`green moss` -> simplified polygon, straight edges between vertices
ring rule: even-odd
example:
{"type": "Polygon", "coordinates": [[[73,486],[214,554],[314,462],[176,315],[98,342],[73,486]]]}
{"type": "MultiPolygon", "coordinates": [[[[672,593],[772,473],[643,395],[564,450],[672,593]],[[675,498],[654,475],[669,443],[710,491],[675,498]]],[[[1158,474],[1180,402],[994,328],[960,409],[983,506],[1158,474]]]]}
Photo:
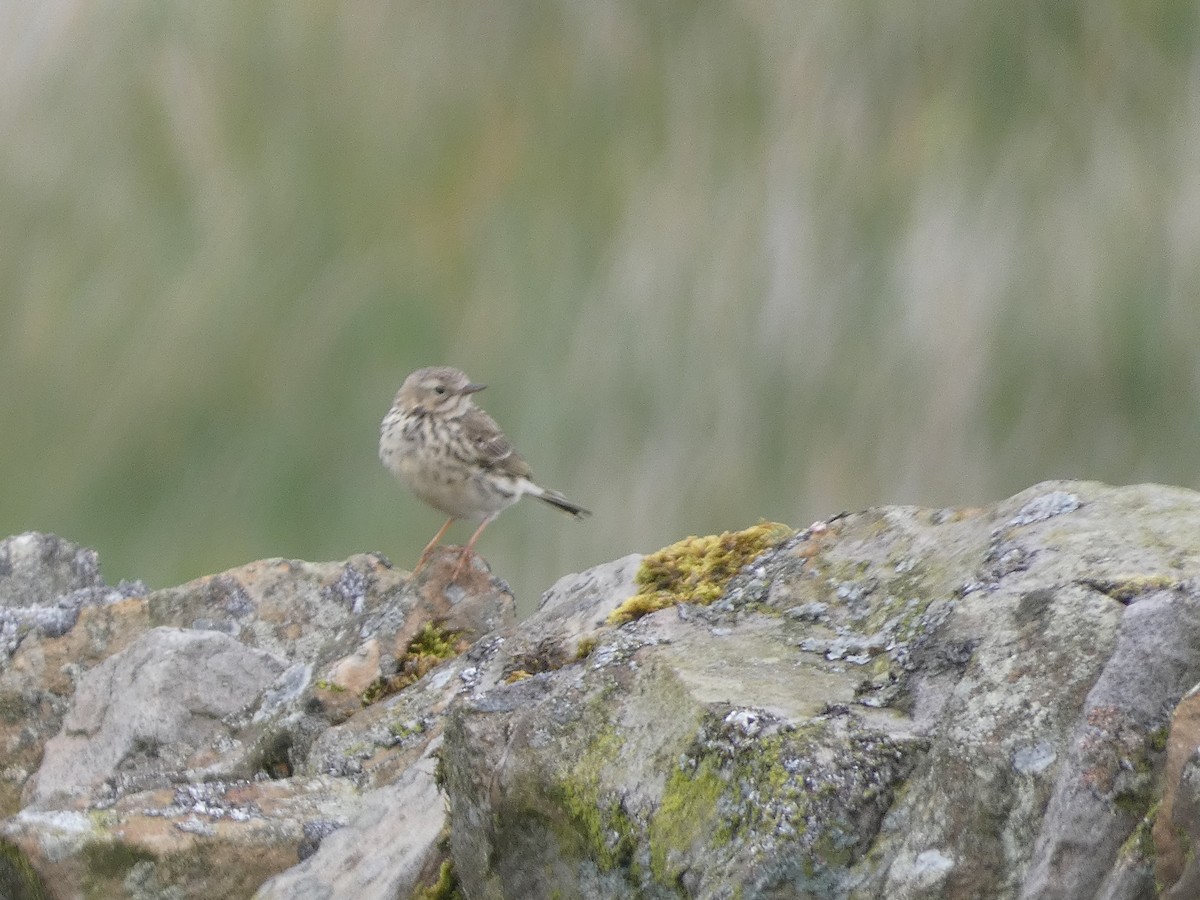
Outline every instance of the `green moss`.
{"type": "Polygon", "coordinates": [[[794,533],[793,529],[780,523],[764,522],[745,530],[701,537],[692,536],[645,557],[635,578],[639,591],[610,614],[608,624],[618,625],[681,602],[708,605],[720,598],[729,582],[743,566],[794,533]]]}
{"type": "Polygon", "coordinates": [[[437,881],[433,884],[416,890],[412,895],[412,900],[460,900],[462,895],[459,889],[458,880],[451,860],[446,860],[441,864],[437,881]]]}
{"type": "Polygon", "coordinates": [[[618,625],[633,621],[647,615],[669,607],[679,602],[678,598],[666,591],[658,591],[651,593],[640,593],[636,594],[625,601],[608,616],[607,623],[613,625],[618,625]]]}
{"type": "Polygon", "coordinates": [[[315,686],[319,689],[336,693],[344,693],[346,689],[342,686],[325,679],[321,679],[316,682],[315,686]]]}
{"type": "Polygon", "coordinates": [[[649,823],[648,836],[652,877],[660,884],[671,887],[698,853],[717,850],[728,845],[737,836],[764,826],[765,817],[760,804],[743,804],[734,794],[721,801],[732,784],[753,784],[762,800],[788,794],[789,776],[780,762],[780,737],[764,738],[725,762],[711,755],[701,755],[694,766],[676,769],[668,778],[659,806],[649,823]]]}
{"type": "Polygon", "coordinates": [[[432,622],[426,622],[421,629],[412,639],[409,643],[408,654],[428,655],[443,659],[453,656],[458,652],[457,644],[462,632],[452,631],[432,622]]]}
{"type": "Polygon", "coordinates": [[[607,724],[588,744],[588,751],[568,772],[563,773],[559,788],[559,801],[568,814],[570,826],[583,844],[586,855],[593,859],[603,872],[629,861],[635,842],[635,829],[618,800],[604,797],[601,790],[601,773],[603,768],[618,758],[622,744],[614,729],[607,724]]]}
{"type": "Polygon", "coordinates": [[[819,780],[809,789],[802,791],[796,775],[787,771],[783,763],[785,755],[799,756],[809,744],[811,738],[807,731],[817,732],[821,725],[811,725],[788,734],[763,737],[744,747],[735,759],[732,782],[754,784],[764,803],[742,804],[728,814],[729,827],[736,831],[753,830],[772,831],[779,824],[768,809],[778,809],[781,801],[796,812],[796,822],[802,822],[811,803],[830,799],[834,787],[827,781],[819,780]]]}
{"type": "Polygon", "coordinates": [[[16,846],[4,841],[0,841],[0,897],[13,900],[48,900],[49,894],[40,878],[26,858],[16,846]]]}
{"type": "Polygon", "coordinates": [[[1117,859],[1152,861],[1155,857],[1155,850],[1152,832],[1158,813],[1160,804],[1156,801],[1145,814],[1121,847],[1117,859]]]}
{"type": "Polygon", "coordinates": [[[388,727],[389,734],[402,741],[413,736],[423,734],[426,730],[424,723],[417,721],[415,723],[411,721],[405,722],[393,722],[388,727]]]}
{"type": "Polygon", "coordinates": [[[649,836],[652,875],[660,884],[672,885],[681,873],[673,866],[670,856],[672,850],[685,855],[699,844],[711,840],[718,823],[718,802],[727,785],[712,760],[706,757],[701,760],[694,773],[689,774],[680,768],[673,772],[666,783],[660,805],[650,821],[649,836]]]}
{"type": "Polygon", "coordinates": [[[401,689],[411,681],[401,685],[395,684],[394,677],[379,677],[372,681],[362,693],[361,700],[363,706],[368,706],[401,689]]]}
{"type": "Polygon", "coordinates": [[[361,699],[364,706],[370,705],[414,683],[446,659],[451,658],[466,649],[467,643],[462,639],[463,632],[450,630],[435,622],[426,622],[409,643],[405,653],[397,660],[398,670],[394,675],[377,678],[364,690],[361,699]]]}
{"type": "Polygon", "coordinates": [[[786,869],[816,880],[835,879],[869,847],[868,839],[911,767],[895,745],[877,733],[861,731],[851,722],[839,724],[832,735],[828,721],[818,721],[745,740],[719,717],[711,720],[686,756],[694,762],[670,774],[659,805],[647,826],[651,873],[657,884],[675,888],[681,873],[700,859],[741,858],[751,847],[770,848],[769,852],[787,860],[786,869]]]}
{"type": "Polygon", "coordinates": [[[587,658],[594,650],[597,644],[597,638],[593,635],[581,639],[578,643],[575,655],[575,660],[582,660],[587,658]]]}
{"type": "Polygon", "coordinates": [[[120,822],[120,815],[111,809],[92,809],[87,812],[87,817],[91,826],[94,831],[99,832],[105,831],[112,828],[120,822]]]}
{"type": "Polygon", "coordinates": [[[1154,803],[1151,791],[1151,780],[1144,774],[1137,778],[1132,789],[1120,792],[1113,799],[1113,803],[1116,808],[1139,819],[1146,815],[1148,810],[1154,803]]]}
{"type": "Polygon", "coordinates": [[[855,837],[835,827],[824,829],[814,842],[811,851],[813,859],[811,874],[815,874],[822,868],[843,868],[851,864],[855,857],[855,837]]]}

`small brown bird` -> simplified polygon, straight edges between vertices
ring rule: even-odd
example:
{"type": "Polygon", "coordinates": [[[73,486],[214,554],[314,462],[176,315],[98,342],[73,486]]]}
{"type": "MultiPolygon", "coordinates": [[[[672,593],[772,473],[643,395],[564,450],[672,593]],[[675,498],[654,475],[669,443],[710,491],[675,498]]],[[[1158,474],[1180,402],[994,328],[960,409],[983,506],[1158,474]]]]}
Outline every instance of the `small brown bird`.
{"type": "Polygon", "coordinates": [[[425,548],[413,572],[419,571],[452,523],[458,519],[481,521],[462,553],[451,579],[457,578],[482,531],[499,513],[525,495],[532,495],[580,520],[590,513],[561,494],[538,485],[532,480],[530,467],[514,449],[495,421],[474,403],[472,396],[486,385],[472,383],[463,371],[450,367],[429,367],[416,370],[405,379],[381,425],[379,453],[382,463],[422,500],[450,517],[425,548]]]}

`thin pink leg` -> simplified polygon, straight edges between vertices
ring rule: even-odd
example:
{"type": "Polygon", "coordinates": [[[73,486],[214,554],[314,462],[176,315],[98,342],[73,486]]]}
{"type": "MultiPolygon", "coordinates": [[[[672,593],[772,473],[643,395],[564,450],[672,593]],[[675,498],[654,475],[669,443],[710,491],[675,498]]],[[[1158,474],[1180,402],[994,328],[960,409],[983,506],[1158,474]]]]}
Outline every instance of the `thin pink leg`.
{"type": "Polygon", "coordinates": [[[412,573],[415,576],[418,571],[423,567],[432,551],[437,545],[455,519],[456,518],[450,517],[426,546],[423,551],[412,573]]]}
{"type": "Polygon", "coordinates": [[[463,549],[458,563],[451,578],[451,582],[456,581],[466,561],[473,552],[473,548],[477,540],[484,529],[495,517],[496,513],[484,519],[471,537],[467,544],[463,549]]]}

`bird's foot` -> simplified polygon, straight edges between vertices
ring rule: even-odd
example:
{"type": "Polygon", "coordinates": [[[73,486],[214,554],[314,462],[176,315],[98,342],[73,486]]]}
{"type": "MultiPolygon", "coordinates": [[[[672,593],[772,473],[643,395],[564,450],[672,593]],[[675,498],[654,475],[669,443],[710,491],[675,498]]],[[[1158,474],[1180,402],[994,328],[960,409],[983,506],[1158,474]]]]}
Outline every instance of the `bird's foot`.
{"type": "Polygon", "coordinates": [[[453,583],[457,581],[469,559],[476,554],[471,547],[467,546],[460,549],[458,562],[455,567],[448,583],[453,583]]]}

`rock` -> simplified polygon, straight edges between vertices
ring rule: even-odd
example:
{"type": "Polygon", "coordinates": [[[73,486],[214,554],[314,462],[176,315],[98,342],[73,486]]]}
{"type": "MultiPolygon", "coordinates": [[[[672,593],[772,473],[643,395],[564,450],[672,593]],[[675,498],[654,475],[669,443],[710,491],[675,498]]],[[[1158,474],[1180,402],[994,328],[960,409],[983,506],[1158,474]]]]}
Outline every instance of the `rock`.
{"type": "Polygon", "coordinates": [[[1157,785],[1163,761],[1161,750],[1169,712],[1200,677],[1200,584],[1190,579],[1170,587],[1152,588],[1124,608],[1114,645],[1082,705],[1079,718],[1067,742],[1063,769],[1051,795],[1033,851],[1031,868],[1023,886],[1023,896],[1031,898],[1100,895],[1109,875],[1095,865],[1095,859],[1114,859],[1123,844],[1160,795],[1157,785]],[[1096,821],[1108,822],[1108,828],[1096,828],[1096,821]]]}
{"type": "Polygon", "coordinates": [[[78,591],[105,590],[106,586],[100,577],[98,556],[95,552],[51,535],[30,532],[0,540],[0,608],[11,610],[58,606],[64,597],[71,597],[78,591]]]}
{"type": "Polygon", "coordinates": [[[52,535],[27,533],[0,541],[0,760],[0,816],[11,814],[19,808],[21,791],[40,760],[45,741],[59,729],[74,687],[73,677],[120,647],[126,635],[132,637],[149,626],[143,623],[130,624],[130,610],[139,603],[127,598],[147,593],[143,584],[126,582],[112,589],[103,582],[96,553],[52,535]],[[76,629],[80,617],[91,623],[76,629]]]}
{"type": "MultiPolygon", "coordinates": [[[[17,599],[59,608],[82,591],[92,592],[64,632],[22,625],[0,676],[0,740],[7,751],[2,775],[10,805],[0,844],[18,853],[10,870],[41,881],[48,896],[249,896],[268,879],[307,858],[313,871],[331,854],[320,849],[344,827],[364,838],[372,815],[385,832],[389,819],[378,814],[391,801],[417,804],[411,838],[376,837],[388,846],[386,857],[361,857],[357,867],[340,858],[341,882],[410,890],[445,859],[438,843],[445,815],[424,753],[441,732],[440,718],[413,700],[447,701],[445,688],[426,690],[419,676],[483,635],[513,623],[513,602],[505,587],[475,567],[465,586],[446,584],[451,561],[437,559],[416,583],[375,554],[335,563],[264,560],[175,588],[129,597],[102,584],[94,554],[47,535],[7,540],[17,599]],[[335,726],[355,720],[364,734],[378,721],[387,783],[372,783],[359,759],[368,737],[335,726]],[[336,760],[309,754],[315,740],[329,733],[353,734],[354,753],[336,760]],[[418,644],[421,673],[404,675],[418,644]],[[387,687],[396,678],[417,683],[407,691],[387,687]],[[399,724],[380,711],[395,708],[399,724]]],[[[0,896],[6,874],[0,853],[0,896]]]]}
{"type": "Polygon", "coordinates": [[[60,733],[46,744],[41,767],[26,789],[26,809],[84,809],[112,796],[164,783],[181,774],[189,781],[249,778],[260,768],[261,758],[246,746],[233,722],[240,717],[249,720],[250,709],[287,666],[285,659],[244,645],[222,633],[164,628],[153,629],[90,671],[81,680],[60,733]]]}
{"type": "Polygon", "coordinates": [[[1181,899],[1200,895],[1200,867],[1196,861],[1196,848],[1200,846],[1200,768],[1197,750],[1200,746],[1200,688],[1190,690],[1175,709],[1166,743],[1167,758],[1164,775],[1162,801],[1152,825],[1154,880],[1161,884],[1174,887],[1163,896],[1181,899]]]}
{"type": "Polygon", "coordinates": [[[597,636],[588,658],[468,697],[451,710],[443,748],[456,870],[468,897],[729,896],[735,885],[744,897],[1151,897],[1151,869],[1132,847],[1160,795],[1164,736],[1174,704],[1200,679],[1200,566],[1192,537],[1200,526],[1200,498],[1191,492],[1153,486],[1113,490],[1096,484],[1044,484],[985,510],[880,509],[838,518],[782,545],[742,571],[712,606],[668,608],[597,636]]]}
{"type": "Polygon", "coordinates": [[[526,622],[512,623],[512,599],[478,559],[452,584],[456,551],[438,552],[416,582],[372,554],[328,564],[267,560],[161,592],[104,586],[93,554],[51,536],[25,535],[0,543],[0,603],[10,642],[0,673],[0,725],[8,817],[0,826],[0,891],[26,896],[337,898],[411,896],[438,881],[472,898],[777,897],[828,898],[1192,898],[1200,885],[1200,563],[1200,496],[1181,489],[1056,481],[980,509],[881,508],[835,518],[798,533],[770,523],[626,558],[559,580],[526,622]]]}
{"type": "Polygon", "coordinates": [[[329,830],[311,856],[263,884],[255,896],[259,900],[324,900],[352,896],[358,900],[388,900],[409,895],[417,885],[431,881],[440,858],[437,848],[447,823],[446,807],[434,781],[435,756],[441,742],[431,740],[419,761],[405,769],[394,782],[364,795],[355,819],[329,830]]]}

